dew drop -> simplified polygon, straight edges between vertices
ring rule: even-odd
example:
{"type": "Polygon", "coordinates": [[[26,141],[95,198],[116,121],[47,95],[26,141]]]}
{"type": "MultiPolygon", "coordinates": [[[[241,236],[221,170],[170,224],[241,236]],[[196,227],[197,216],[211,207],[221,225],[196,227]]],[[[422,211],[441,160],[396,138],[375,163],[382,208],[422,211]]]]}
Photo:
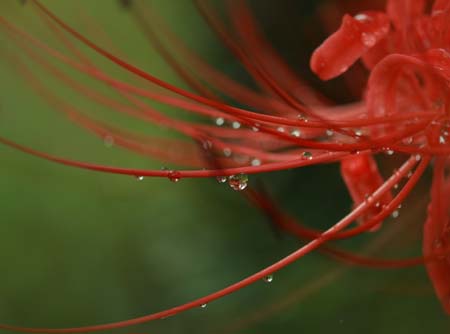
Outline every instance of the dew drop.
{"type": "Polygon", "coordinates": [[[217,182],[223,184],[221,183],[225,183],[227,181],[227,177],[225,176],[217,176],[216,178],[217,182]]]}
{"type": "Polygon", "coordinates": [[[445,137],[441,135],[440,137],[439,135],[439,143],[441,144],[445,144],[446,142],[446,141],[445,137]]]}
{"type": "Polygon", "coordinates": [[[391,156],[395,153],[394,152],[392,149],[386,148],[385,149],[385,154],[391,156]]]}
{"type": "Polygon", "coordinates": [[[232,153],[231,149],[229,148],[224,148],[223,151],[224,156],[226,157],[230,157],[232,153]]]}
{"type": "Polygon", "coordinates": [[[233,121],[232,124],[232,128],[235,129],[239,129],[241,127],[241,123],[237,121],[233,121]]]}
{"type": "Polygon", "coordinates": [[[252,127],[252,131],[257,132],[259,131],[259,126],[256,126],[256,125],[252,127]]]}
{"type": "Polygon", "coordinates": [[[301,131],[297,129],[291,131],[291,135],[295,137],[300,137],[301,133],[301,131]]]}
{"type": "Polygon", "coordinates": [[[394,210],[391,215],[393,219],[394,217],[394,219],[397,218],[398,218],[400,213],[399,214],[399,210],[394,210]]]}
{"type": "Polygon", "coordinates": [[[207,307],[207,306],[206,302],[204,305],[203,303],[200,307],[203,309],[207,307]]]}
{"type": "Polygon", "coordinates": [[[225,119],[221,117],[217,117],[219,118],[216,118],[215,123],[217,126],[223,126],[225,122],[225,119]]]}
{"type": "Polygon", "coordinates": [[[413,143],[413,137],[408,137],[406,138],[405,138],[402,140],[403,144],[408,145],[413,143]]]}
{"type": "Polygon", "coordinates": [[[300,114],[296,117],[301,121],[302,121],[306,123],[308,122],[307,116],[303,115],[304,114],[300,114]]]}
{"type": "Polygon", "coordinates": [[[261,165],[261,161],[258,159],[256,158],[251,160],[251,165],[254,166],[259,166],[261,165]]]}
{"type": "Polygon", "coordinates": [[[135,176],[138,181],[140,181],[144,180],[144,176],[135,176]]]}
{"type": "Polygon", "coordinates": [[[415,159],[416,161],[420,161],[422,158],[420,154],[416,154],[415,159]]]}
{"type": "Polygon", "coordinates": [[[356,20],[362,22],[366,22],[371,20],[371,18],[367,15],[363,13],[359,13],[354,16],[355,21],[356,20]]]}
{"type": "Polygon", "coordinates": [[[307,151],[306,151],[302,153],[302,158],[308,160],[312,160],[313,156],[311,152],[307,151]]]}
{"type": "Polygon", "coordinates": [[[180,181],[181,177],[181,176],[179,171],[171,171],[168,173],[168,177],[170,181],[176,183],[180,181]]]}
{"type": "Polygon", "coordinates": [[[356,137],[361,137],[363,135],[363,131],[359,129],[356,129],[354,133],[356,137]]]}
{"type": "Polygon", "coordinates": [[[330,129],[329,129],[327,130],[326,131],[326,135],[330,137],[334,134],[334,131],[330,129]]]}
{"type": "Polygon", "coordinates": [[[231,188],[236,191],[241,191],[247,188],[248,182],[248,176],[245,174],[242,173],[240,174],[233,175],[228,178],[228,183],[231,188]]]}
{"type": "Polygon", "coordinates": [[[264,282],[269,283],[271,283],[273,280],[273,275],[268,275],[263,278],[264,282]]]}
{"type": "Polygon", "coordinates": [[[211,149],[213,145],[211,141],[209,140],[204,140],[202,143],[203,149],[205,150],[209,150],[211,149]]]}
{"type": "Polygon", "coordinates": [[[277,130],[278,132],[282,133],[286,132],[285,131],[284,127],[278,127],[277,130]]]}

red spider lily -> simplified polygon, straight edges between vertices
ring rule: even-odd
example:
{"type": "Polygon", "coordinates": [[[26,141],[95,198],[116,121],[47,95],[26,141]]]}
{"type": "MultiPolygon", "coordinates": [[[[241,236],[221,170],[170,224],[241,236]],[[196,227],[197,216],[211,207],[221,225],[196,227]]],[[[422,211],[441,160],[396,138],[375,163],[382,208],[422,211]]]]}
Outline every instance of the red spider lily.
{"type": "Polygon", "coordinates": [[[273,273],[317,249],[346,262],[373,267],[399,267],[424,263],[444,309],[450,313],[449,212],[450,183],[447,178],[450,99],[450,1],[437,0],[430,4],[423,0],[388,0],[385,11],[367,11],[344,16],[341,26],[312,55],[311,68],[320,78],[327,80],[341,75],[360,58],[370,72],[363,101],[350,105],[334,106],[295,75],[285,64],[259,32],[258,27],[244,2],[225,1],[230,13],[231,31],[214,8],[201,0],[195,1],[197,7],[222,41],[239,60],[258,85],[259,90],[253,90],[235,81],[211,66],[188,48],[147,5],[129,0],[119,2],[128,10],[147,37],[192,89],[188,91],[172,85],[140,69],[72,28],[38,0],[29,0],[65,52],[56,50],[1,16],[0,30],[22,53],[4,53],[6,58],[46,102],[72,121],[106,141],[140,154],[185,167],[175,170],[138,170],[77,161],[44,153],[3,138],[1,142],[29,154],[70,166],[117,174],[166,177],[175,182],[185,177],[217,177],[220,182],[227,182],[265,212],[281,228],[308,241],[304,246],[272,265],[240,281],[214,293],[179,306],[142,317],[115,323],[75,328],[51,329],[24,328],[4,325],[0,328],[19,331],[61,333],[98,331],[128,326],[166,317],[203,305],[262,279],[269,280],[273,273]],[[342,176],[354,203],[354,209],[329,229],[320,231],[303,226],[279,210],[264,192],[247,187],[249,174],[303,167],[321,163],[340,163],[342,176]],[[393,215],[433,161],[433,179],[428,217],[424,227],[423,257],[403,260],[385,260],[360,257],[329,246],[328,242],[376,230],[387,216],[393,215]],[[171,130],[184,138],[145,136],[112,126],[95,118],[51,91],[29,66],[29,61],[82,96],[112,110],[171,130]],[[143,87],[141,82],[126,82],[116,79],[98,67],[77,45],[74,40],[151,85],[143,87]],[[386,181],[380,173],[373,155],[401,153],[407,158],[386,181]],[[98,90],[88,88],[56,66],[56,61],[111,88],[119,98],[112,98],[98,90]],[[148,100],[174,107],[196,116],[196,122],[168,116],[147,104],[148,100]],[[391,190],[402,181],[404,185],[395,196],[391,190]],[[236,107],[224,101],[237,101],[246,108],[236,107]],[[204,121],[215,119],[216,127],[204,121]],[[300,87],[294,93],[290,87],[300,87]],[[221,125],[229,122],[232,128],[221,125]]]}

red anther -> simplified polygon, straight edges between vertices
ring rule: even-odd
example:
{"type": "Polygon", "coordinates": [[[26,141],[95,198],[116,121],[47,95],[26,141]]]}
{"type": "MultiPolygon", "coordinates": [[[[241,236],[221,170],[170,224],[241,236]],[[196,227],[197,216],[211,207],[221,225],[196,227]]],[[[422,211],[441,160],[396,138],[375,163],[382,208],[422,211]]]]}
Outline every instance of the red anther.
{"type": "MultiPolygon", "coordinates": [[[[384,183],[384,181],[379,171],[375,159],[369,154],[359,154],[342,160],[341,165],[341,174],[356,207],[364,201],[371,201],[371,194],[384,183]]],[[[373,205],[359,221],[362,223],[376,215],[388,204],[392,201],[392,196],[391,192],[387,192],[377,203],[373,203],[373,205]]],[[[371,230],[376,230],[381,225],[377,225],[371,230]]]]}
{"type": "Polygon", "coordinates": [[[340,28],[319,46],[313,54],[310,63],[311,68],[322,80],[329,80],[343,73],[364,54],[373,47],[388,34],[390,25],[389,20],[386,14],[379,12],[364,12],[354,16],[344,15],[340,28]]]}

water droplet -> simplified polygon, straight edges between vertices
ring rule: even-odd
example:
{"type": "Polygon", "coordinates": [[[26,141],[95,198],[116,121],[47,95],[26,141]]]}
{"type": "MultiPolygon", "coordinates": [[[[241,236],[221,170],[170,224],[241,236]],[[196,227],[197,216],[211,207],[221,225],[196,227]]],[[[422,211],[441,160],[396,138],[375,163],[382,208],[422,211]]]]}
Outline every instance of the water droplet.
{"type": "Polygon", "coordinates": [[[239,129],[241,127],[241,123],[237,121],[233,121],[232,124],[232,128],[235,129],[239,129]]]}
{"type": "Polygon", "coordinates": [[[389,155],[390,156],[394,154],[394,151],[392,149],[386,148],[384,150],[386,155],[389,155]]]}
{"type": "Polygon", "coordinates": [[[416,154],[415,159],[416,161],[420,161],[422,158],[420,154],[416,154]]]}
{"type": "Polygon", "coordinates": [[[230,157],[232,153],[231,149],[229,148],[224,148],[223,151],[224,156],[226,157],[230,157]]]}
{"type": "Polygon", "coordinates": [[[363,131],[360,129],[356,129],[358,130],[355,130],[354,134],[356,137],[360,137],[363,136],[363,131]]]}
{"type": "Polygon", "coordinates": [[[140,181],[144,180],[144,176],[135,176],[138,181],[140,181]]]}
{"type": "Polygon", "coordinates": [[[171,171],[168,173],[168,177],[170,181],[175,183],[179,182],[180,178],[181,180],[181,175],[179,171],[171,171]]]}
{"type": "Polygon", "coordinates": [[[204,140],[203,142],[202,140],[202,145],[204,150],[209,150],[211,149],[213,145],[211,141],[209,140],[204,140]]]}
{"type": "Polygon", "coordinates": [[[291,131],[291,135],[295,137],[300,137],[301,133],[301,131],[297,129],[291,131]]]}
{"type": "Polygon", "coordinates": [[[273,275],[268,275],[263,278],[264,282],[269,283],[271,283],[273,280],[273,275]]]}
{"type": "Polygon", "coordinates": [[[203,303],[200,307],[204,309],[204,308],[208,307],[207,306],[206,302],[204,305],[203,303]]]}
{"type": "Polygon", "coordinates": [[[393,219],[394,217],[394,219],[397,218],[398,218],[400,213],[399,214],[399,210],[394,210],[391,215],[393,219]]]}
{"type": "Polygon", "coordinates": [[[110,148],[114,145],[114,137],[110,135],[106,135],[103,140],[105,147],[110,148]]]}
{"type": "Polygon", "coordinates": [[[363,13],[359,13],[354,16],[355,21],[356,20],[362,22],[366,22],[371,20],[371,18],[367,15],[363,13]]]}
{"type": "Polygon", "coordinates": [[[327,130],[326,131],[326,135],[330,137],[334,134],[334,131],[330,129],[329,129],[327,130]]]}
{"type": "Polygon", "coordinates": [[[312,160],[313,156],[311,152],[307,151],[306,151],[302,153],[302,157],[303,159],[312,160]]]}
{"type": "Polygon", "coordinates": [[[225,176],[217,176],[216,179],[218,183],[224,183],[226,182],[228,178],[225,176]]]}
{"type": "Polygon", "coordinates": [[[408,145],[412,144],[413,142],[413,137],[409,137],[405,138],[402,140],[403,144],[408,145]]]}
{"type": "Polygon", "coordinates": [[[302,121],[306,123],[308,122],[307,116],[303,115],[304,114],[300,114],[296,117],[301,121],[302,121]]]}
{"type": "Polygon", "coordinates": [[[256,125],[252,127],[252,131],[257,132],[259,131],[259,124],[258,126],[256,125]]]}
{"type": "Polygon", "coordinates": [[[248,182],[248,177],[246,174],[240,173],[242,174],[233,175],[228,178],[228,183],[231,188],[236,191],[241,191],[247,188],[248,182]]]}
{"type": "Polygon", "coordinates": [[[217,126],[223,126],[225,122],[225,119],[221,117],[217,117],[219,118],[216,118],[215,123],[217,126]]]}
{"type": "Polygon", "coordinates": [[[446,142],[446,141],[445,137],[441,135],[440,137],[439,135],[439,143],[441,144],[445,144],[446,142]]]}
{"type": "Polygon", "coordinates": [[[282,133],[286,132],[285,131],[284,127],[278,127],[277,130],[278,132],[282,133]]]}
{"type": "Polygon", "coordinates": [[[374,34],[366,33],[362,33],[361,36],[361,40],[364,45],[365,46],[369,48],[373,47],[376,44],[377,40],[375,35],[374,34]]]}
{"type": "Polygon", "coordinates": [[[399,185],[396,183],[393,187],[394,189],[398,189],[399,185]]]}
{"type": "Polygon", "coordinates": [[[261,165],[261,161],[259,159],[255,158],[256,159],[252,159],[251,164],[253,166],[259,166],[261,165]]]}

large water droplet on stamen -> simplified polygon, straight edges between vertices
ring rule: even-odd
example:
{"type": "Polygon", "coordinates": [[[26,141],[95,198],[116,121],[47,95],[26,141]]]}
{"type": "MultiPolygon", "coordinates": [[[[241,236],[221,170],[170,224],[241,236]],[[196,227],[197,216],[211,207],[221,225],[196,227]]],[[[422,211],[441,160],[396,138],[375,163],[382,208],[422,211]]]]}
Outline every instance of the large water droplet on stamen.
{"type": "Polygon", "coordinates": [[[242,174],[233,175],[228,178],[228,183],[231,188],[236,191],[241,191],[247,188],[248,182],[248,176],[245,174],[244,174],[240,173],[242,174]]]}

